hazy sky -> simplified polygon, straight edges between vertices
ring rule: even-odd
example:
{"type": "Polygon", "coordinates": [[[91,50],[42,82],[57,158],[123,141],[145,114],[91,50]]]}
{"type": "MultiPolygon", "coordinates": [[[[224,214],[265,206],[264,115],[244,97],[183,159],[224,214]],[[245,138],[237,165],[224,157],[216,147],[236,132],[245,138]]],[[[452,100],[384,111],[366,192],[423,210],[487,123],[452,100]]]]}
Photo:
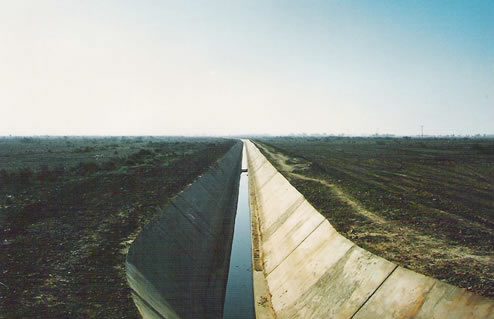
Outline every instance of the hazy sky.
{"type": "Polygon", "coordinates": [[[275,134],[301,133],[358,134],[389,133],[406,135],[419,133],[422,124],[426,134],[459,134],[494,133],[494,1],[301,1],[239,1],[89,0],[83,1],[25,0],[0,0],[0,135],[139,134],[145,135],[270,133],[275,134]]]}

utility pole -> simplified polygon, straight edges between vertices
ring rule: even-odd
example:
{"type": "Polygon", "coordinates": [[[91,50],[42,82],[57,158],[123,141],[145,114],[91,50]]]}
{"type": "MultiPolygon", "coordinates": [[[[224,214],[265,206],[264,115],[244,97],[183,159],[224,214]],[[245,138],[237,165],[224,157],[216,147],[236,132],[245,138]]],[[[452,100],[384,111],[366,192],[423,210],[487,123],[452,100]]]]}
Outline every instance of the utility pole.
{"type": "Polygon", "coordinates": [[[423,127],[425,126],[421,125],[421,136],[423,139],[423,127]]]}

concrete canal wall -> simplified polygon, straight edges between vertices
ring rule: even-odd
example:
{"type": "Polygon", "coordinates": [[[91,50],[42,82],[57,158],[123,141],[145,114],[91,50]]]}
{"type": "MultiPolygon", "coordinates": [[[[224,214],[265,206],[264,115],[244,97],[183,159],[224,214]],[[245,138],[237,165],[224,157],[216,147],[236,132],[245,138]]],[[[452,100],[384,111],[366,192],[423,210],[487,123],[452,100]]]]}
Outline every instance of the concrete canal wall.
{"type": "Polygon", "coordinates": [[[184,191],[175,197],[171,203],[153,220],[145,227],[130,247],[126,262],[128,282],[132,290],[133,298],[143,318],[222,318],[228,269],[238,194],[241,165],[242,143],[238,142],[206,173],[200,177],[184,191]]]}
{"type": "Polygon", "coordinates": [[[494,301],[400,267],[357,246],[339,234],[323,216],[270,164],[253,143],[247,140],[246,145],[249,167],[249,186],[253,233],[254,292],[257,318],[449,318],[494,318],[494,301]]]}

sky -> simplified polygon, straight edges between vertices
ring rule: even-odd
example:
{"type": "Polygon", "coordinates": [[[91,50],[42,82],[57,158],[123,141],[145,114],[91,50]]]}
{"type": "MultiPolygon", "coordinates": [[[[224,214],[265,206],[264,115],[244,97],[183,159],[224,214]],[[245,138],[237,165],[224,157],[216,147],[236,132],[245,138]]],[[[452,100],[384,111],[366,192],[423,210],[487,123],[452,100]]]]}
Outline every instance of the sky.
{"type": "Polygon", "coordinates": [[[359,135],[374,134],[418,135],[423,125],[425,134],[437,135],[494,134],[494,1],[359,1],[227,0],[223,1],[109,0],[64,1],[60,0],[0,0],[0,135],[132,135],[337,134],[359,135]]]}

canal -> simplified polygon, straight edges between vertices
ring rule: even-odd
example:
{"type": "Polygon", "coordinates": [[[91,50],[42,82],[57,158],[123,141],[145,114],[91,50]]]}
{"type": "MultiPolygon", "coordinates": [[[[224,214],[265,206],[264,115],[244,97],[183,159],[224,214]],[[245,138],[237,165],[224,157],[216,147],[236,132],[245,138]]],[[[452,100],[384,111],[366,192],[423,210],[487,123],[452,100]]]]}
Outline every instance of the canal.
{"type": "MultiPolygon", "coordinates": [[[[224,319],[255,319],[253,288],[252,265],[251,216],[250,216],[248,186],[248,172],[242,172],[240,179],[240,183],[237,212],[236,216],[230,263],[225,302],[224,309],[224,319]]],[[[242,164],[242,169],[247,169],[247,162],[244,145],[242,164]]]]}

